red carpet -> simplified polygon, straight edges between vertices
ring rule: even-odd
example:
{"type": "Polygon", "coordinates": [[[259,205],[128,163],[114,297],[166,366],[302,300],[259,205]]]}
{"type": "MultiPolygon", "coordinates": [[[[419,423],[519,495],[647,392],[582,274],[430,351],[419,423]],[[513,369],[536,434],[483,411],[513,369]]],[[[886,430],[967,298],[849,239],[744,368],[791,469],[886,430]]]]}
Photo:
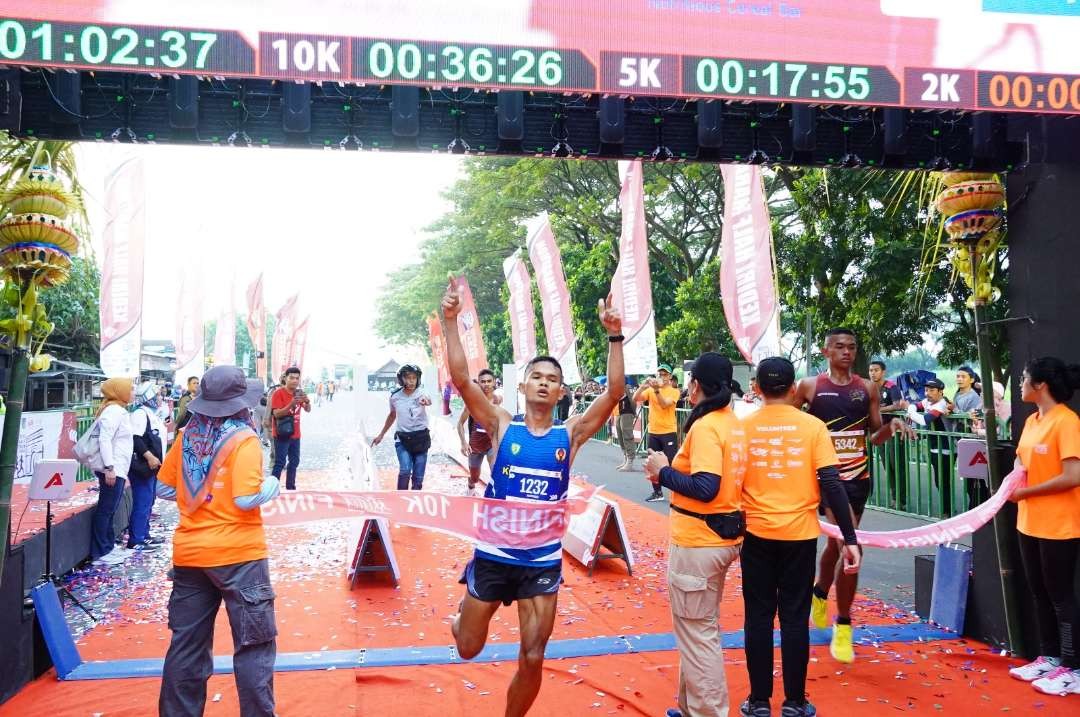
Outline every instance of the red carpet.
{"type": "MultiPolygon", "coordinates": [[[[287,528],[270,531],[281,652],[451,644],[449,622],[464,589],[456,582],[471,551],[461,540],[404,526],[391,530],[402,572],[399,589],[380,578],[366,579],[351,593],[345,581],[346,540],[341,524],[323,523],[308,529],[287,528]]],[[[1015,714],[1072,715],[1080,708],[1080,697],[1044,697],[1006,675],[1012,662],[991,653],[984,645],[959,641],[857,647],[857,662],[848,669],[833,661],[824,647],[813,647],[808,692],[823,716],[854,709],[861,715],[1009,712],[1015,714]]],[[[279,715],[499,715],[514,663],[504,663],[278,673],[275,678],[279,715]]],[[[665,519],[641,506],[621,504],[638,562],[631,578],[617,561],[605,561],[592,578],[568,559],[553,639],[670,632],[665,580],[667,540],[665,519]]],[[[676,652],[550,660],[534,715],[624,714],[657,716],[674,704],[678,673],[676,652]]],[[[157,679],[60,682],[49,672],[0,708],[2,717],[156,715],[157,679]]],[[[120,611],[89,632],[78,644],[85,660],[163,657],[169,639],[164,610],[171,583],[163,578],[136,587],[120,611]]],[[[232,676],[212,677],[206,715],[238,715],[232,676]]],[[[880,625],[910,620],[909,615],[862,598],[854,616],[857,623],[880,625]]],[[[731,571],[723,600],[724,630],[741,629],[741,600],[738,570],[731,571]]],[[[728,650],[726,670],[734,706],[746,695],[747,681],[741,650],[728,650]]],[[[517,642],[516,610],[504,607],[495,615],[489,639],[493,642],[517,642]]],[[[430,487],[438,490],[463,480],[444,465],[429,466],[430,487]]],[[[228,625],[222,610],[216,636],[215,655],[231,653],[228,625]]],[[[326,474],[308,472],[300,482],[313,487],[326,480],[326,474]]],[[[778,675],[776,695],[783,693],[778,675]]]]}

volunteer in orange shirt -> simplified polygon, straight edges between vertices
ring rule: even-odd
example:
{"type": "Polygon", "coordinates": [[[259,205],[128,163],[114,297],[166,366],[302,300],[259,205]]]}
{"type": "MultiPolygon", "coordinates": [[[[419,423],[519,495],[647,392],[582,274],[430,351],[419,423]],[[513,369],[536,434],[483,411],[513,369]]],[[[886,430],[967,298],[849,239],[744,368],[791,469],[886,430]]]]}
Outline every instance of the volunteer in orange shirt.
{"type": "MultiPolygon", "coordinates": [[[[633,395],[634,403],[647,402],[649,408],[647,434],[647,449],[651,451],[660,451],[664,453],[669,463],[673,461],[678,448],[677,443],[677,423],[676,406],[680,397],[680,390],[671,385],[671,367],[665,364],[658,366],[656,377],[646,379],[633,395]]],[[[654,490],[645,500],[649,502],[656,502],[664,500],[664,494],[659,485],[654,485],[654,490]]]]}
{"type": "Polygon", "coordinates": [[[751,691],[740,712],[751,717],[770,717],[773,686],[773,622],[779,613],[784,694],[782,717],[808,717],[817,713],[805,694],[809,647],[809,620],[819,527],[817,509],[823,501],[831,510],[844,537],[844,571],[855,574],[861,562],[847,493],[840,481],[839,460],[825,422],[792,406],[797,390],[794,366],[786,358],[774,357],[763,360],[757,368],[757,384],[764,398],[764,406],[742,420],[748,454],[742,499],[747,521],[741,559],[743,583],[745,651],[751,691]]]}
{"type": "Polygon", "coordinates": [[[1080,365],[1066,365],[1055,357],[1034,359],[1025,366],[1020,395],[1024,402],[1037,404],[1038,410],[1026,420],[1017,448],[1017,465],[1027,470],[1027,485],[1016,490],[1010,499],[1018,503],[1017,525],[1022,560],[1028,584],[1033,595],[1041,654],[1032,662],[1010,670],[1011,677],[1032,682],[1035,689],[1048,694],[1080,694],[1080,659],[1077,652],[1080,639],[1080,595],[1076,593],[1077,561],[1080,551],[1080,417],[1066,405],[1080,385],[1080,365]]]}
{"type": "Polygon", "coordinates": [[[250,414],[262,395],[260,385],[249,386],[241,369],[231,366],[212,367],[203,377],[199,394],[187,405],[192,417],[166,456],[158,475],[158,496],[177,501],[181,519],[173,540],[173,585],[167,618],[173,635],[164,663],[158,712],[167,717],[203,715],[207,681],[213,670],[212,648],[215,617],[223,600],[228,614],[234,646],[233,666],[242,717],[270,717],[274,714],[273,669],[276,654],[274,598],[269,572],[267,547],[259,506],[278,495],[278,478],[263,476],[262,450],[250,414]]]}
{"type": "Polygon", "coordinates": [[[687,419],[685,439],[670,467],[665,453],[651,450],[645,465],[646,476],[658,489],[660,485],[672,490],[670,524],[671,541],[668,580],[673,626],[680,655],[679,710],[668,710],[668,716],[721,717],[728,714],[728,693],[723,664],[722,637],[718,622],[719,607],[728,568],[738,555],[744,523],[740,507],[740,492],[745,459],[741,428],[731,406],[732,362],[716,352],[703,353],[694,363],[688,388],[692,410],[687,419]]]}

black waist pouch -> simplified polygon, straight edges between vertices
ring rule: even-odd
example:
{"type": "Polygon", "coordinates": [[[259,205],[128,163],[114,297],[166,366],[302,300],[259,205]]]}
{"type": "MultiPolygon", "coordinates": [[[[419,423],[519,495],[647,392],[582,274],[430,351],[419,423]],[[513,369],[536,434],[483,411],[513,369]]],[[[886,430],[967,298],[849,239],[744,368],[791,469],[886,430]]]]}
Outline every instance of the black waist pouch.
{"type": "Polygon", "coordinates": [[[403,431],[397,431],[395,435],[397,439],[410,454],[418,454],[427,452],[431,446],[431,440],[428,428],[423,430],[409,432],[403,431]]]}
{"type": "Polygon", "coordinates": [[[745,512],[739,511],[727,513],[703,514],[687,510],[672,504],[671,509],[682,514],[702,520],[718,535],[724,539],[734,539],[744,536],[746,528],[745,512]]]}

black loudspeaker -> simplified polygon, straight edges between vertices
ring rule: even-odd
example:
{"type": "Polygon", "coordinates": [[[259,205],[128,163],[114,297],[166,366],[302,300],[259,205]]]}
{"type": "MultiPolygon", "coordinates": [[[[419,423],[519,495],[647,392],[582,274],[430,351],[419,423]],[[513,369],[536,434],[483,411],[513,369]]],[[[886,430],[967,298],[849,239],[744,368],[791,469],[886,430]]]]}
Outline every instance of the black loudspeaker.
{"type": "Polygon", "coordinates": [[[283,130],[287,133],[294,133],[305,134],[311,132],[311,84],[306,82],[301,83],[287,82],[282,85],[282,122],[283,130]]]}
{"type": "Polygon", "coordinates": [[[520,91],[503,91],[498,94],[496,111],[497,115],[497,133],[500,140],[520,142],[524,137],[524,109],[525,93],[520,91]]]}
{"type": "Polygon", "coordinates": [[[816,146],[816,108],[802,104],[792,104],[792,121],[791,119],[793,144],[795,151],[804,152],[812,152],[816,146]]]}
{"type": "Polygon", "coordinates": [[[605,97],[600,99],[598,113],[600,142],[607,144],[623,144],[625,137],[625,100],[620,97],[605,97]]]}
{"type": "Polygon", "coordinates": [[[395,137],[406,137],[415,138],[419,136],[419,113],[420,109],[419,94],[419,87],[395,85],[392,89],[391,110],[392,132],[395,137]]]}
{"type": "Polygon", "coordinates": [[[81,87],[81,73],[65,71],[59,71],[50,79],[46,74],[45,78],[52,88],[52,106],[50,110],[50,119],[54,124],[69,125],[74,125],[79,123],[82,114],[81,101],[82,92],[81,87]]]}
{"type": "Polygon", "coordinates": [[[1001,155],[1004,148],[1004,124],[998,121],[994,115],[989,113],[979,113],[972,116],[972,153],[975,159],[992,159],[1001,155]]]}
{"type": "Polygon", "coordinates": [[[722,112],[722,101],[703,101],[699,100],[697,104],[697,124],[698,146],[708,148],[718,148],[722,146],[722,127],[723,123],[722,112]]]}
{"type": "Polygon", "coordinates": [[[907,153],[907,138],[908,110],[896,108],[886,108],[883,110],[884,116],[883,124],[884,144],[885,155],[901,156],[907,153]]]}
{"type": "Polygon", "coordinates": [[[199,111],[199,84],[196,76],[182,76],[169,79],[168,97],[169,101],[169,118],[170,126],[175,129],[194,129],[198,127],[199,111]]]}
{"type": "Polygon", "coordinates": [[[0,70],[0,130],[5,130],[16,132],[21,128],[22,97],[21,88],[21,74],[19,69],[12,68],[0,70]]]}
{"type": "Polygon", "coordinates": [[[914,560],[914,604],[916,614],[923,620],[929,620],[934,577],[935,561],[935,555],[915,555],[914,560]]]}

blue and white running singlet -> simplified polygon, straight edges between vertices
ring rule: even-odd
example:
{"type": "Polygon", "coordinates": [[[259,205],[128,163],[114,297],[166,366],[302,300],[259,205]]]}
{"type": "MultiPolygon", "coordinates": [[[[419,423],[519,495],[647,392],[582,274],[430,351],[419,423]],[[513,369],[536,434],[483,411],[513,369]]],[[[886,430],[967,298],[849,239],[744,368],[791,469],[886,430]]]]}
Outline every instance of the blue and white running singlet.
{"type": "MultiPolygon", "coordinates": [[[[570,434],[565,425],[558,420],[544,436],[538,438],[529,432],[522,415],[516,415],[512,420],[501,441],[492,472],[492,481],[487,487],[484,497],[513,501],[555,502],[566,498],[569,484],[570,434]]],[[[561,564],[561,540],[534,548],[502,548],[480,543],[476,547],[476,556],[490,560],[525,567],[547,567],[561,564]]]]}

